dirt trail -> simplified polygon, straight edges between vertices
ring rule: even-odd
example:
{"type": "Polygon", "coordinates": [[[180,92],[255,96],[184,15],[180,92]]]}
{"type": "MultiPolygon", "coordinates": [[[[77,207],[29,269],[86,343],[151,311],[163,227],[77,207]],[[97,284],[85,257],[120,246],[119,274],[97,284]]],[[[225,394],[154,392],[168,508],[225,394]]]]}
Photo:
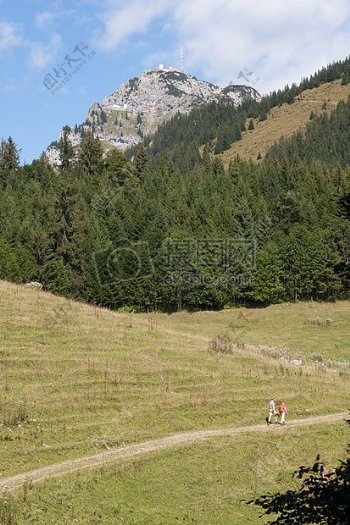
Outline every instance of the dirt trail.
{"type": "Polygon", "coordinates": [[[287,431],[292,428],[310,426],[336,422],[348,418],[348,412],[319,416],[317,416],[289,421],[285,426],[260,424],[248,426],[224,428],[211,430],[190,431],[176,434],[166,437],[147,441],[142,443],[123,446],[90,456],[69,460],[59,463],[36,469],[9,477],[0,479],[0,492],[6,490],[11,491],[19,488],[27,482],[36,483],[51,478],[67,475],[88,468],[93,468],[110,463],[121,463],[126,461],[152,452],[170,449],[171,448],[203,441],[207,439],[218,437],[232,436],[257,432],[267,432],[278,433],[287,431]]]}

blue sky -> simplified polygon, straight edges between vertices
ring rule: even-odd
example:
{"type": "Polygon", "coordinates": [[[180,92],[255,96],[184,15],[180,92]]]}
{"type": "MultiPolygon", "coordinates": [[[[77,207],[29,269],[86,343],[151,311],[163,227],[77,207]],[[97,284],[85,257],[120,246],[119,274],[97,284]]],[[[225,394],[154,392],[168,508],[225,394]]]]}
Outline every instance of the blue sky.
{"type": "Polygon", "coordinates": [[[350,53],[350,0],[334,0],[330,3],[313,0],[194,0],[53,0],[49,2],[42,0],[0,0],[0,139],[11,135],[22,151],[22,161],[29,162],[40,155],[50,142],[58,138],[60,129],[66,124],[74,125],[83,121],[91,104],[102,99],[116,89],[123,81],[161,63],[179,67],[179,48],[183,46],[185,71],[205,80],[224,85],[230,82],[242,83],[242,77],[238,79],[239,72],[246,69],[254,72],[255,87],[263,93],[300,79],[333,60],[344,58],[350,53]],[[42,83],[48,74],[55,78],[54,68],[66,63],[67,56],[78,65],[83,59],[82,53],[96,53],[55,95],[42,83]],[[82,51],[82,41],[90,47],[82,51]],[[78,43],[82,52],[73,51],[78,43]]]}

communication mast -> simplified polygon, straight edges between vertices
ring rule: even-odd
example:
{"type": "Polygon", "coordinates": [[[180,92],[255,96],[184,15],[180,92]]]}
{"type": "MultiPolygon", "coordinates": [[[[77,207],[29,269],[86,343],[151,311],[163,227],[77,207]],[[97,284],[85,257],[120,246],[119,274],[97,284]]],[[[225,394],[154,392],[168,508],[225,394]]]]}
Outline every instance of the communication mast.
{"type": "Polygon", "coordinates": [[[180,72],[184,73],[183,55],[183,48],[181,45],[180,50],[180,72]]]}

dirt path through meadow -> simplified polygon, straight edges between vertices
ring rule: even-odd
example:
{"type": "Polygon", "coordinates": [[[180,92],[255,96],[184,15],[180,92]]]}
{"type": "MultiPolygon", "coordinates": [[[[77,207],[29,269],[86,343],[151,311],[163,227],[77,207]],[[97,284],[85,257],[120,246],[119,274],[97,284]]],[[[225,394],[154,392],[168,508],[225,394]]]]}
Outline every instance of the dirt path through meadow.
{"type": "Polygon", "coordinates": [[[48,479],[68,475],[87,468],[94,468],[111,463],[122,463],[131,459],[138,458],[148,453],[166,450],[184,445],[197,443],[212,438],[232,436],[257,432],[282,433],[294,428],[304,427],[327,424],[341,421],[348,417],[348,413],[338,413],[318,416],[288,421],[285,426],[260,424],[247,426],[223,428],[210,430],[189,431],[175,434],[162,438],[146,441],[141,443],[122,446],[89,456],[69,460],[0,479],[0,491],[20,489],[26,482],[36,483],[48,479]]]}

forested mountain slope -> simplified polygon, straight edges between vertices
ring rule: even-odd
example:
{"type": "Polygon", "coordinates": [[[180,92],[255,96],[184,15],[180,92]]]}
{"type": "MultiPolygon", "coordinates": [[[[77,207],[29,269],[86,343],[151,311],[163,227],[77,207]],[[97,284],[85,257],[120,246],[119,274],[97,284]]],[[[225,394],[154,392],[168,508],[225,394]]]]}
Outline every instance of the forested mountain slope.
{"type": "Polygon", "coordinates": [[[242,133],[242,140],[234,143],[222,155],[222,159],[226,167],[229,163],[237,154],[242,158],[255,160],[259,157],[264,157],[269,148],[282,137],[288,137],[297,131],[306,127],[311,118],[320,113],[325,113],[329,114],[341,100],[346,101],[350,94],[350,84],[342,85],[341,80],[337,80],[332,82],[323,84],[320,87],[305,91],[301,94],[297,96],[293,104],[286,104],[272,108],[267,115],[267,120],[254,119],[254,129],[249,130],[249,118],[245,123],[246,131],[242,133]]]}
{"type": "MultiPolygon", "coordinates": [[[[313,75],[301,81],[299,85],[286,86],[283,90],[274,91],[258,100],[252,98],[245,101],[238,107],[229,107],[224,101],[203,105],[191,111],[189,115],[176,115],[169,121],[160,126],[154,135],[145,139],[144,144],[152,157],[157,159],[163,155],[170,159],[182,170],[191,168],[211,154],[223,154],[223,161],[226,166],[238,153],[242,158],[255,160],[264,156],[269,147],[282,136],[290,134],[305,126],[310,118],[319,111],[331,111],[340,100],[346,100],[350,93],[350,58],[336,62],[323,68],[313,75]]],[[[132,148],[127,154],[131,158],[138,149],[132,148]]]]}
{"type": "MultiPolygon", "coordinates": [[[[229,106],[237,107],[250,99],[257,100],[261,98],[258,92],[250,86],[232,85],[222,88],[177,70],[160,65],[157,69],[147,70],[138,76],[129,79],[100,103],[93,103],[84,122],[73,127],[65,126],[62,131],[66,132],[73,146],[78,147],[84,135],[91,133],[94,137],[100,139],[106,150],[117,148],[123,151],[131,146],[140,144],[143,138],[153,134],[159,125],[175,115],[180,114],[187,114],[195,108],[214,102],[224,102],[229,106]]],[[[46,151],[46,155],[52,165],[60,165],[59,150],[59,143],[55,140],[46,151]]]]}
{"type": "MultiPolygon", "coordinates": [[[[350,101],[342,103],[328,116],[322,112],[310,122],[305,131],[273,147],[260,164],[235,159],[226,170],[219,156],[211,157],[208,153],[189,164],[191,143],[182,149],[181,141],[175,144],[178,158],[169,146],[155,154],[143,147],[136,151],[132,163],[116,148],[105,157],[100,141],[89,135],[83,138],[76,160],[66,136],[61,141],[61,169],[53,170],[44,158],[24,167],[19,167],[17,147],[11,139],[1,145],[0,161],[0,278],[20,282],[39,280],[49,291],[116,308],[127,307],[137,310],[221,308],[229,304],[263,305],[301,299],[326,300],[348,297],[350,277],[349,253],[350,239],[350,172],[348,147],[350,132],[350,101]]],[[[213,107],[201,116],[211,115],[213,123],[218,112],[213,107]]]]}

